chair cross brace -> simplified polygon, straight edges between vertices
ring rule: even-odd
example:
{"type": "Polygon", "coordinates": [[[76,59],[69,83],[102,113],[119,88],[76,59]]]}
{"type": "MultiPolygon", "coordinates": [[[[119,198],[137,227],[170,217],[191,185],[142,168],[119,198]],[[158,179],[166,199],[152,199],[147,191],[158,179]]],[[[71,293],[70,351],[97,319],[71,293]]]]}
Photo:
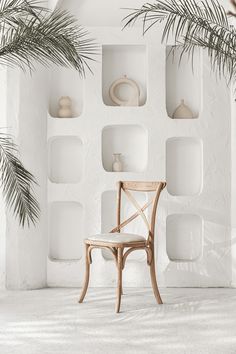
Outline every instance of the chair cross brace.
{"type": "Polygon", "coordinates": [[[148,202],[142,207],[141,208],[138,202],[137,202],[130,192],[124,189],[123,190],[127,196],[130,201],[134,206],[134,207],[138,210],[128,218],[126,219],[121,223],[110,231],[110,233],[114,233],[119,231],[128,224],[139,216],[141,216],[148,230],[148,233],[150,233],[150,226],[146,216],[144,213],[145,210],[153,203],[153,199],[148,202]]]}

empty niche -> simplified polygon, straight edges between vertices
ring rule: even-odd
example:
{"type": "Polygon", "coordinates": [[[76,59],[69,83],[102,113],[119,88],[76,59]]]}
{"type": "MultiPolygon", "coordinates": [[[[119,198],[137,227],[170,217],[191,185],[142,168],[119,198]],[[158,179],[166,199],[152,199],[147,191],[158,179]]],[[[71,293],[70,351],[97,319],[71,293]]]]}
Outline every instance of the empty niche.
{"type": "Polygon", "coordinates": [[[202,188],[203,160],[202,144],[201,140],[196,138],[184,137],[169,138],[166,143],[166,173],[167,189],[170,194],[176,196],[188,196],[195,195],[200,193],[202,188]]]}
{"type": "Polygon", "coordinates": [[[77,137],[69,136],[60,137],[52,138],[49,142],[49,177],[52,182],[57,183],[77,183],[81,180],[82,174],[83,163],[82,156],[82,144],[81,140],[77,137]]]}
{"type": "MultiPolygon", "coordinates": [[[[129,79],[133,80],[138,86],[140,91],[139,106],[145,105],[147,93],[146,82],[146,47],[142,45],[104,45],[102,48],[102,83],[103,101],[106,105],[111,106],[118,105],[112,101],[109,92],[110,86],[117,80],[125,76],[129,79]]],[[[127,101],[128,97],[132,94],[132,88],[126,84],[118,85],[115,91],[115,96],[123,101],[127,101]]]]}
{"type": "Polygon", "coordinates": [[[167,217],[166,222],[166,241],[167,255],[171,261],[195,261],[201,257],[202,253],[202,228],[203,230],[201,217],[197,215],[187,214],[172,214],[167,217]]]}
{"type": "Polygon", "coordinates": [[[180,105],[182,100],[184,100],[183,104],[187,105],[192,113],[192,116],[185,110],[178,113],[179,118],[181,118],[181,114],[183,114],[182,118],[198,118],[201,107],[201,59],[200,51],[195,49],[193,63],[191,58],[185,53],[181,58],[182,46],[167,46],[166,51],[166,107],[169,118],[172,118],[176,108],[180,105]]]}
{"type": "Polygon", "coordinates": [[[51,84],[50,91],[49,108],[49,112],[52,117],[58,118],[59,114],[58,115],[59,109],[59,99],[64,96],[68,96],[71,100],[71,114],[67,115],[67,118],[74,118],[80,116],[82,112],[83,104],[83,83],[78,73],[71,69],[58,67],[53,67],[51,73],[51,84]]]}
{"type": "MultiPolygon", "coordinates": [[[[116,191],[105,191],[102,195],[102,204],[101,211],[102,209],[101,222],[101,229],[102,233],[107,233],[113,229],[117,224],[116,215],[116,209],[117,205],[116,201],[117,195],[116,191]]],[[[136,234],[143,236],[147,236],[147,228],[144,223],[141,217],[138,217],[129,224],[123,228],[121,232],[136,234]]],[[[122,192],[121,213],[121,222],[126,219],[130,216],[137,211],[122,192]]],[[[132,260],[141,261],[146,259],[145,251],[135,251],[128,256],[127,261],[132,260]]],[[[138,202],[141,207],[147,202],[147,194],[143,193],[138,193],[132,192],[135,198],[138,202]]],[[[114,256],[110,252],[106,250],[102,250],[103,257],[107,260],[114,260],[114,256]]],[[[145,213],[148,214],[148,211],[145,213]]]]}
{"type": "Polygon", "coordinates": [[[114,153],[120,153],[122,157],[120,157],[122,164],[122,172],[140,172],[144,171],[147,165],[148,153],[148,139],[147,130],[142,127],[138,125],[115,125],[105,127],[102,132],[102,160],[104,169],[109,172],[112,172],[113,156],[114,153]]]}
{"type": "Polygon", "coordinates": [[[83,247],[83,240],[84,236],[83,231],[83,209],[81,204],[76,202],[53,202],[50,206],[49,217],[50,233],[49,237],[50,241],[50,248],[49,255],[50,259],[55,260],[78,260],[82,257],[83,247]]]}

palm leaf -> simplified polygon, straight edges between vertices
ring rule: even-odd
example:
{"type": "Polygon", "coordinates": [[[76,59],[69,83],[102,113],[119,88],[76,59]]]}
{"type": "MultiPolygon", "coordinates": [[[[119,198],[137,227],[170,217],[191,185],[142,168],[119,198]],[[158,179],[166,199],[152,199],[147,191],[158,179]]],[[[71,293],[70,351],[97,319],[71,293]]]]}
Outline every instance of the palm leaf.
{"type": "Polygon", "coordinates": [[[30,0],[30,2],[29,2],[25,0],[1,0],[0,3],[0,21],[9,24],[7,25],[12,25],[15,23],[15,19],[19,17],[31,15],[32,16],[37,17],[37,13],[42,11],[43,10],[44,12],[49,11],[45,8],[42,8],[42,6],[40,6],[40,2],[36,0],[30,0]]]}
{"type": "Polygon", "coordinates": [[[7,207],[12,209],[15,216],[19,217],[19,221],[21,226],[32,223],[35,224],[39,216],[39,205],[32,192],[32,185],[37,183],[36,182],[33,175],[25,169],[21,162],[16,155],[17,153],[17,146],[13,142],[10,136],[0,133],[0,168],[1,172],[0,176],[3,193],[7,206],[7,207]]]}
{"type": "Polygon", "coordinates": [[[230,26],[227,15],[224,9],[217,0],[207,0],[199,2],[196,0],[158,0],[153,4],[147,3],[139,9],[128,9],[131,11],[124,19],[125,23],[124,27],[132,25],[140,18],[143,22],[143,33],[145,34],[150,28],[158,23],[164,22],[164,28],[162,37],[162,41],[167,42],[170,37],[174,35],[175,45],[182,45],[183,54],[193,55],[195,47],[200,47],[207,50],[213,68],[219,75],[223,75],[230,80],[236,76],[236,32],[234,27],[230,26]]]}
{"type": "Polygon", "coordinates": [[[92,58],[97,52],[97,46],[84,29],[79,26],[75,17],[70,14],[66,11],[57,9],[52,12],[39,6],[39,2],[32,0],[28,1],[24,0],[4,0],[0,7],[0,64],[16,67],[19,67],[24,70],[30,68],[30,70],[34,69],[34,62],[36,61],[46,66],[50,63],[62,66],[74,68],[84,77],[86,68],[90,69],[88,62],[95,59],[92,58]]]}

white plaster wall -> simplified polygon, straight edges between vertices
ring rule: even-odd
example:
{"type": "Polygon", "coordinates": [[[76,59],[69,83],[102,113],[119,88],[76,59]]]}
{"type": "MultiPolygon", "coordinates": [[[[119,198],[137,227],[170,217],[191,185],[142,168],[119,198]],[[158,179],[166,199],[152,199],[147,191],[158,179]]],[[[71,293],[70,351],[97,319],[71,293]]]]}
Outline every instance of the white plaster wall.
{"type": "MultiPolygon", "coordinates": [[[[86,161],[81,182],[76,185],[58,185],[49,183],[49,202],[63,200],[80,202],[84,208],[84,236],[105,230],[101,224],[101,201],[103,192],[114,189],[115,183],[118,179],[149,179],[160,180],[165,179],[166,141],[173,137],[185,137],[201,139],[203,147],[203,185],[201,194],[193,196],[170,196],[166,190],[162,196],[159,209],[157,233],[158,277],[160,286],[229,286],[231,282],[230,233],[230,172],[231,168],[230,153],[230,100],[229,91],[224,82],[217,82],[210,70],[210,65],[206,55],[202,55],[201,66],[202,108],[198,119],[190,120],[172,120],[167,116],[165,93],[166,78],[165,71],[166,55],[165,46],[160,44],[160,33],[150,34],[144,38],[139,36],[140,29],[131,29],[125,33],[116,28],[88,28],[97,37],[100,44],[110,45],[129,44],[145,44],[147,48],[147,103],[142,107],[115,107],[103,105],[102,96],[102,63],[97,63],[94,69],[94,76],[88,76],[84,84],[84,107],[82,115],[78,119],[58,121],[49,117],[48,124],[48,138],[64,134],[73,136],[76,131],[83,144],[83,149],[86,161]],[[136,124],[144,127],[148,133],[148,164],[146,170],[140,173],[133,172],[118,174],[104,171],[102,164],[101,147],[102,129],[111,125],[128,125],[136,124]],[[175,213],[199,215],[204,220],[202,257],[193,262],[174,262],[169,260],[166,249],[166,239],[165,232],[167,216],[175,213]]],[[[81,286],[84,270],[83,262],[53,262],[48,259],[48,285],[53,286],[65,285],[70,286],[81,286]]],[[[114,263],[103,258],[101,251],[94,251],[94,264],[91,282],[92,286],[113,286],[116,278],[114,263]]],[[[148,271],[144,262],[128,261],[124,279],[125,286],[149,285],[148,271]]],[[[195,178],[190,172],[189,178],[195,178]]]]}
{"type": "Polygon", "coordinates": [[[52,10],[54,10],[57,5],[58,1],[59,0],[49,0],[48,3],[48,7],[52,10]]]}
{"type": "MultiPolygon", "coordinates": [[[[122,18],[128,14],[127,8],[139,8],[146,2],[142,0],[102,0],[98,1],[90,0],[58,0],[57,3],[61,8],[70,9],[80,21],[83,25],[91,27],[96,26],[105,26],[120,27],[122,24],[122,18]]],[[[137,25],[139,26],[142,24],[138,21],[137,25]]]]}
{"type": "Polygon", "coordinates": [[[236,287],[236,182],[235,184],[236,178],[236,114],[235,87],[232,87],[232,92],[231,111],[232,109],[231,120],[232,123],[231,128],[231,142],[232,146],[231,161],[232,170],[231,179],[231,240],[232,264],[232,286],[236,287]]]}
{"type": "Polygon", "coordinates": [[[26,168],[32,172],[36,178],[39,186],[35,188],[35,194],[40,204],[41,210],[40,220],[36,227],[32,226],[28,228],[23,229],[18,226],[18,222],[13,218],[11,214],[8,215],[8,225],[6,237],[6,284],[9,289],[32,289],[46,286],[46,256],[47,244],[46,221],[46,176],[45,174],[47,162],[46,133],[46,120],[47,92],[46,77],[44,71],[38,66],[36,72],[31,76],[16,70],[9,71],[8,76],[8,125],[9,129],[14,136],[15,140],[19,147],[21,159],[26,168]]]}
{"type": "MultiPolygon", "coordinates": [[[[6,222],[5,205],[2,198],[0,198],[0,218],[1,222],[0,231],[0,289],[5,288],[6,263],[6,222]]],[[[0,72],[0,93],[1,91],[0,100],[1,113],[0,116],[0,127],[4,127],[3,132],[6,132],[7,122],[7,69],[1,67],[0,72]]]]}
{"type": "MultiPolygon", "coordinates": [[[[230,248],[231,246],[232,266],[232,286],[236,288],[236,182],[235,184],[236,178],[236,87],[234,82],[231,87],[231,150],[231,206],[231,241],[230,248]]],[[[232,25],[236,26],[236,22],[234,18],[231,18],[232,25]]]]}

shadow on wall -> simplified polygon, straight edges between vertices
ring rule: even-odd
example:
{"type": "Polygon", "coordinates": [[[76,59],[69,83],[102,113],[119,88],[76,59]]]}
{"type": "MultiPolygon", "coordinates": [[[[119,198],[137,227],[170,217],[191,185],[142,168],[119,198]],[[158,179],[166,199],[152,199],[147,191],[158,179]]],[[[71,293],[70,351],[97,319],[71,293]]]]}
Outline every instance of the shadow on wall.
{"type": "Polygon", "coordinates": [[[230,287],[232,279],[231,268],[231,245],[236,243],[236,238],[233,240],[216,241],[209,236],[205,235],[204,240],[204,245],[203,250],[204,256],[195,261],[184,261],[170,262],[164,270],[167,281],[167,284],[171,283],[171,286],[192,286],[199,287],[197,286],[207,287],[226,286],[230,287]]]}

